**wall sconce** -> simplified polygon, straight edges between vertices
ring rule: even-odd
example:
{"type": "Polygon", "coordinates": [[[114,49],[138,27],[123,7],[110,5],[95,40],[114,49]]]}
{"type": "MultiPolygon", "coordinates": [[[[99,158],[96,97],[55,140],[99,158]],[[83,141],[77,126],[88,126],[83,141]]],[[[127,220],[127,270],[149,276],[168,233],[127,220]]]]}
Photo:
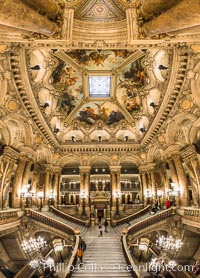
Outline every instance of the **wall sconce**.
{"type": "Polygon", "coordinates": [[[124,137],[124,141],[127,142],[128,140],[128,135],[125,135],[124,137]]]}
{"type": "Polygon", "coordinates": [[[102,142],[102,138],[100,134],[98,137],[98,142],[102,142]]]}
{"type": "Polygon", "coordinates": [[[142,133],[146,132],[146,131],[145,127],[141,127],[140,130],[142,133]]]}
{"type": "Polygon", "coordinates": [[[71,138],[72,142],[76,142],[76,137],[75,136],[71,136],[71,138]]]}

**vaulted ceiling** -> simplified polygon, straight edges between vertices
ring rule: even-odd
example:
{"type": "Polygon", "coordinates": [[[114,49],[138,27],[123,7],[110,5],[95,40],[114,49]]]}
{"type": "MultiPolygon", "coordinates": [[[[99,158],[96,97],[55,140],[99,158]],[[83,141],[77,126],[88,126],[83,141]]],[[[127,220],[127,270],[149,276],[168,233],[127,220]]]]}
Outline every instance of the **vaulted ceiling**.
{"type": "MultiPolygon", "coordinates": [[[[178,11],[180,2],[184,4],[185,0],[159,1],[152,1],[156,5],[152,6],[151,1],[127,0],[89,0],[85,1],[77,0],[71,1],[54,1],[59,7],[59,13],[55,16],[46,14],[49,25],[56,23],[59,27],[54,34],[47,35],[47,30],[41,29],[37,32],[13,27],[6,34],[3,23],[0,28],[1,52],[9,50],[11,68],[17,91],[18,100],[11,99],[7,107],[10,112],[16,112],[19,107],[19,100],[51,146],[62,149],[73,144],[81,144],[90,145],[97,142],[108,144],[131,144],[135,150],[146,147],[157,134],[176,106],[185,80],[189,61],[188,57],[189,49],[198,52],[199,38],[198,24],[194,23],[195,30],[189,33],[187,28],[176,34],[172,34],[160,31],[152,35],[145,26],[169,11],[178,11]],[[194,40],[194,31],[196,35],[194,40]]],[[[36,9],[33,0],[21,0],[22,4],[43,15],[45,11],[36,9]]],[[[191,108],[191,102],[185,97],[179,105],[185,112],[191,108]]],[[[38,144],[42,141],[41,136],[36,136],[34,141],[38,144]]]]}

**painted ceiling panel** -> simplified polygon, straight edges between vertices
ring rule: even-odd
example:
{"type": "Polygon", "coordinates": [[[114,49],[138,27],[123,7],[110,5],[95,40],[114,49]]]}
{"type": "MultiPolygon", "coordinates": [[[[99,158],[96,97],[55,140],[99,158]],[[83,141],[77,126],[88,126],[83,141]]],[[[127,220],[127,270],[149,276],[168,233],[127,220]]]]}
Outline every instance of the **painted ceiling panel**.
{"type": "Polygon", "coordinates": [[[76,50],[69,52],[66,53],[67,55],[76,60],[76,62],[82,66],[86,67],[89,70],[112,70],[120,66],[134,51],[122,50],[104,50],[98,49],[100,50],[76,50]]]}

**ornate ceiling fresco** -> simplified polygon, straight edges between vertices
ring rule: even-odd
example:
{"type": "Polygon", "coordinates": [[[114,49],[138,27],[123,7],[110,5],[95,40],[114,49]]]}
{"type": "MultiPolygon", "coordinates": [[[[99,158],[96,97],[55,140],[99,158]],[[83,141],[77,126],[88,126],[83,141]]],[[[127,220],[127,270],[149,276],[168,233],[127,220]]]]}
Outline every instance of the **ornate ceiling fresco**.
{"type": "Polygon", "coordinates": [[[142,50],[104,50],[100,49],[94,50],[83,50],[63,51],[54,49],[47,51],[37,49],[37,50],[27,52],[27,59],[29,62],[29,76],[31,81],[32,91],[42,114],[45,120],[55,134],[60,143],[65,143],[72,138],[68,136],[70,130],[74,129],[74,125],[78,126],[82,133],[73,132],[77,140],[86,140],[83,135],[87,129],[90,140],[94,129],[98,126],[99,130],[93,138],[97,140],[100,133],[103,140],[109,138],[111,133],[115,133],[123,127],[125,129],[123,136],[126,136],[126,131],[129,130],[129,139],[137,142],[143,137],[144,131],[149,128],[150,123],[158,111],[157,106],[162,102],[163,91],[161,91],[162,85],[168,83],[169,56],[172,56],[172,52],[157,49],[152,51],[142,50]],[[104,88],[105,82],[95,83],[94,88],[99,94],[95,96],[91,95],[89,91],[89,77],[97,77],[107,76],[111,79],[109,91],[108,95],[101,94],[104,88]],[[106,133],[100,132],[100,127],[102,130],[106,129],[106,133]]]}
{"type": "MultiPolygon", "coordinates": [[[[19,0],[8,15],[4,17],[6,5],[2,7],[0,35],[2,52],[8,54],[15,87],[10,90],[10,98],[6,105],[9,112],[13,112],[22,106],[26,108],[26,117],[30,117],[38,128],[36,135],[37,140],[50,144],[53,149],[58,148],[64,152],[73,143],[88,146],[100,142],[111,145],[114,143],[123,145],[125,140],[133,151],[146,147],[157,134],[162,138],[163,130],[160,129],[167,120],[179,97],[184,97],[181,93],[184,85],[189,53],[195,49],[199,52],[200,29],[198,21],[192,22],[184,19],[188,24],[188,28],[182,28],[182,18],[180,17],[183,7],[187,10],[189,2],[185,0],[160,1],[154,0],[105,0],[50,0],[51,6],[44,2],[28,0],[19,0]],[[27,13],[26,21],[17,13],[18,9],[27,13]],[[181,29],[178,34],[174,28],[181,29]],[[15,98],[11,92],[16,91],[15,98]]],[[[198,9],[198,5],[194,4],[191,8],[198,9]]],[[[191,17],[192,11],[186,15],[191,17]]],[[[184,100],[187,105],[188,100],[184,100]]]]}

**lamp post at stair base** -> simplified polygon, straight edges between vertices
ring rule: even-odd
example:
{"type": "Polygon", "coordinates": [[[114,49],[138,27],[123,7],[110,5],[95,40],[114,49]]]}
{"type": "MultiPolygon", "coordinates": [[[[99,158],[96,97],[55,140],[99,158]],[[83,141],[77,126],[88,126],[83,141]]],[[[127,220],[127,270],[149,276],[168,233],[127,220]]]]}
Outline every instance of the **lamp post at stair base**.
{"type": "Polygon", "coordinates": [[[80,194],[80,197],[82,201],[82,212],[81,216],[85,216],[83,217],[87,216],[85,207],[86,205],[85,201],[87,197],[87,194],[85,190],[82,190],[80,194]]]}
{"type": "Polygon", "coordinates": [[[40,211],[42,211],[43,204],[42,204],[44,196],[44,192],[40,191],[39,193],[38,191],[38,197],[40,201],[39,208],[40,211]]]}

